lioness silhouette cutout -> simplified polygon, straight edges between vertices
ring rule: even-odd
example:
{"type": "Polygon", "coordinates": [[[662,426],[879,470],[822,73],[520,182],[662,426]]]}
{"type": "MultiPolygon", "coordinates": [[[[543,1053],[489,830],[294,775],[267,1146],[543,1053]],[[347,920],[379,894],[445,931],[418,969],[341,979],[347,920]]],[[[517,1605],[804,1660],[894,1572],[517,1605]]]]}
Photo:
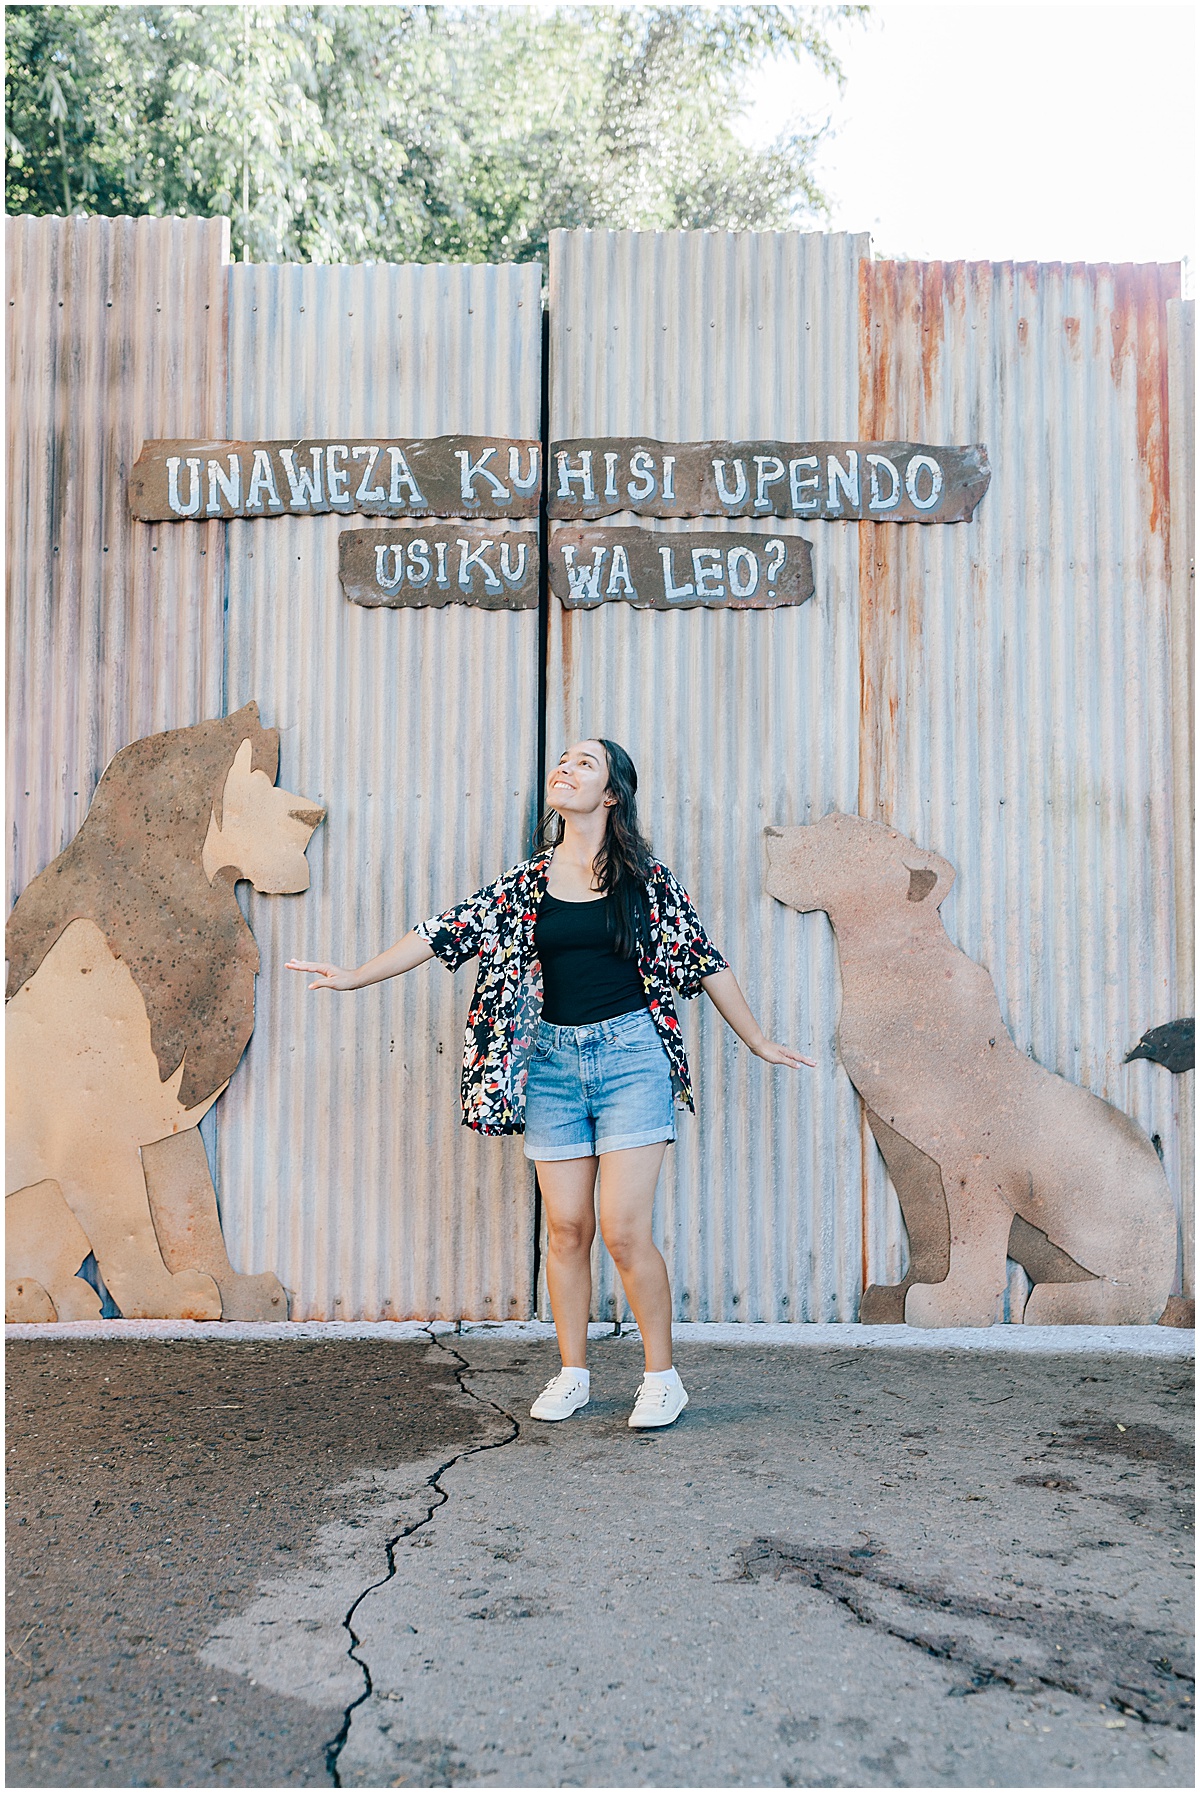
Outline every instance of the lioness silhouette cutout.
{"type": "Polygon", "coordinates": [[[124,1318],[286,1319],[286,1293],[274,1274],[238,1275],[229,1262],[203,1143],[195,1129],[236,1070],[253,1029],[258,950],[235,897],[235,882],[245,877],[262,893],[298,893],[310,886],[306,847],[325,810],[276,786],[279,732],[261,726],[256,703],[231,715],[137,741],[117,753],[103,774],[84,823],[66,850],[23,891],[8,922],[6,1316],[9,1320],[88,1319],[101,1314],[100,1297],[78,1273],[89,1251],[124,1318]]]}
{"type": "Polygon", "coordinates": [[[812,825],[767,829],[767,892],[799,911],[825,910],[835,932],[843,984],[838,1039],[841,1061],[860,1095],[900,1202],[910,1244],[910,1268],[901,1284],[866,1288],[860,1318],[936,1327],[989,1325],[1000,1316],[1009,1256],[1023,1265],[1034,1284],[1021,1317],[1028,1324],[1156,1323],[1166,1309],[1176,1262],[1176,1218],[1165,1175],[1150,1140],[1125,1113],[1024,1056],[1009,1036],[989,973],[950,942],[938,911],[956,875],[949,862],[881,824],[834,812],[812,825]]]}

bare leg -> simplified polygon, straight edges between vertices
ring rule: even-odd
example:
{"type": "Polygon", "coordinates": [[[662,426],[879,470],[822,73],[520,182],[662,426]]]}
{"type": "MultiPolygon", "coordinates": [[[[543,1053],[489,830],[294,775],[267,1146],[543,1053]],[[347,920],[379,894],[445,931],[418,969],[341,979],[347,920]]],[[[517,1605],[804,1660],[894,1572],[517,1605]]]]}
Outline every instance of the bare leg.
{"type": "Polygon", "coordinates": [[[666,1265],[652,1238],[651,1225],[654,1194],[667,1143],[602,1154],[600,1160],[600,1220],[603,1239],[616,1265],[642,1337],[647,1371],[665,1371],[672,1366],[671,1295],[666,1265]]]}
{"type": "Polygon", "coordinates": [[[587,1329],[591,1300],[590,1252],[596,1229],[595,1198],[597,1159],[591,1156],[575,1159],[535,1163],[548,1227],[547,1281],[562,1363],[573,1368],[586,1368],[587,1329]]]}

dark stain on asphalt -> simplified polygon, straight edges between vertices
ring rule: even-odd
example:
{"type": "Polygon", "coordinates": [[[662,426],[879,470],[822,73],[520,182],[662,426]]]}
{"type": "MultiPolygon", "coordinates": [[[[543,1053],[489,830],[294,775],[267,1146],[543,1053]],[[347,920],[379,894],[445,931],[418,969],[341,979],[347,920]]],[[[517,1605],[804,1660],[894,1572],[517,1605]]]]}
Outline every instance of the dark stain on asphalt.
{"type": "Polygon", "coordinates": [[[488,1411],[465,1400],[451,1364],[422,1343],[312,1342],[20,1341],[7,1345],[8,1577],[8,1786],[328,1786],[325,1746],[343,1718],[341,1708],[314,1708],[202,1663],[195,1653],[222,1618],[245,1607],[263,1577],[296,1567],[321,1526],[342,1514],[331,1488],[363,1468],[384,1469],[478,1443],[488,1427],[488,1411]]]}
{"type": "Polygon", "coordinates": [[[998,1684],[1026,1693],[1050,1689],[1106,1704],[1149,1725],[1169,1725],[1184,1732],[1194,1728],[1194,1676],[1188,1639],[1102,1616],[1088,1607],[963,1595],[934,1579],[916,1579],[891,1562],[884,1547],[873,1543],[846,1548],[806,1546],[775,1538],[757,1538],[734,1553],[741,1581],[790,1580],[832,1597],[856,1619],[944,1661],[957,1675],[951,1694],[970,1694],[998,1684]],[[913,1629],[912,1615],[919,1613],[972,1626],[958,1631],[913,1629]]]}
{"type": "Polygon", "coordinates": [[[1118,1479],[1132,1483],[1128,1489],[1094,1490],[1089,1486],[1073,1487],[1070,1478],[1052,1474],[1042,1479],[1042,1485],[1079,1493],[1119,1509],[1129,1518],[1139,1520],[1156,1505],[1163,1509],[1173,1530],[1190,1536],[1194,1528],[1193,1439],[1150,1422],[1091,1417],[1060,1419],[1057,1429],[1040,1435],[1045,1455],[1069,1455],[1085,1463],[1126,1464],[1118,1479]],[[1133,1473],[1144,1468],[1156,1473],[1148,1480],[1133,1473]]]}
{"type": "Polygon", "coordinates": [[[1194,1459],[1191,1441],[1154,1424],[1134,1422],[1123,1423],[1115,1420],[1064,1419],[1059,1432],[1051,1434],[1047,1442],[1051,1448],[1064,1449],[1073,1454],[1124,1457],[1135,1463],[1152,1463],[1189,1473],[1194,1459]]]}

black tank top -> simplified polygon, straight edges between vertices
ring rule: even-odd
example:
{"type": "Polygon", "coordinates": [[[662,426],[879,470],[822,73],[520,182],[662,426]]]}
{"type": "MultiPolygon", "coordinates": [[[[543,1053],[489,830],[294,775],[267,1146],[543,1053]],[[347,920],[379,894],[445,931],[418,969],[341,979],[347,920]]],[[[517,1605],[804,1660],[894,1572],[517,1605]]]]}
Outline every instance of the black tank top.
{"type": "Polygon", "coordinates": [[[535,926],[535,942],[543,973],[543,1020],[558,1026],[583,1026],[647,1007],[647,999],[636,961],[618,958],[614,950],[615,922],[610,896],[591,901],[573,902],[556,899],[547,891],[542,898],[535,926]]]}

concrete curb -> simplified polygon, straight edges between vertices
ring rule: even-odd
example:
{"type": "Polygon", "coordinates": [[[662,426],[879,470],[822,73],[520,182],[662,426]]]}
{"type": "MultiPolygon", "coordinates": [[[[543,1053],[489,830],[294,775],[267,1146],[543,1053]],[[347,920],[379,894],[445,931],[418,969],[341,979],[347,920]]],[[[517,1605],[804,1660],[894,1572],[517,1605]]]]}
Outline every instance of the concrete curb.
{"type": "MultiPolygon", "coordinates": [[[[680,1343],[730,1346],[852,1348],[871,1350],[956,1350],[1002,1354],[1117,1355],[1179,1359],[1194,1358],[1195,1331],[1156,1326],[1100,1327],[1043,1327],[1003,1325],[977,1329],[922,1329],[905,1326],[801,1323],[720,1324],[679,1323],[672,1330],[680,1343]]],[[[296,1342],[337,1342],[361,1340],[401,1343],[428,1341],[430,1335],[536,1341],[553,1339],[554,1326],[543,1322],[405,1322],[307,1321],[258,1323],[115,1319],[103,1321],[5,1325],[6,1341],[23,1341],[296,1342]]],[[[589,1337],[610,1337],[615,1329],[609,1324],[592,1324],[589,1337]]],[[[622,1336],[636,1336],[636,1328],[625,1326],[622,1336]]]]}

